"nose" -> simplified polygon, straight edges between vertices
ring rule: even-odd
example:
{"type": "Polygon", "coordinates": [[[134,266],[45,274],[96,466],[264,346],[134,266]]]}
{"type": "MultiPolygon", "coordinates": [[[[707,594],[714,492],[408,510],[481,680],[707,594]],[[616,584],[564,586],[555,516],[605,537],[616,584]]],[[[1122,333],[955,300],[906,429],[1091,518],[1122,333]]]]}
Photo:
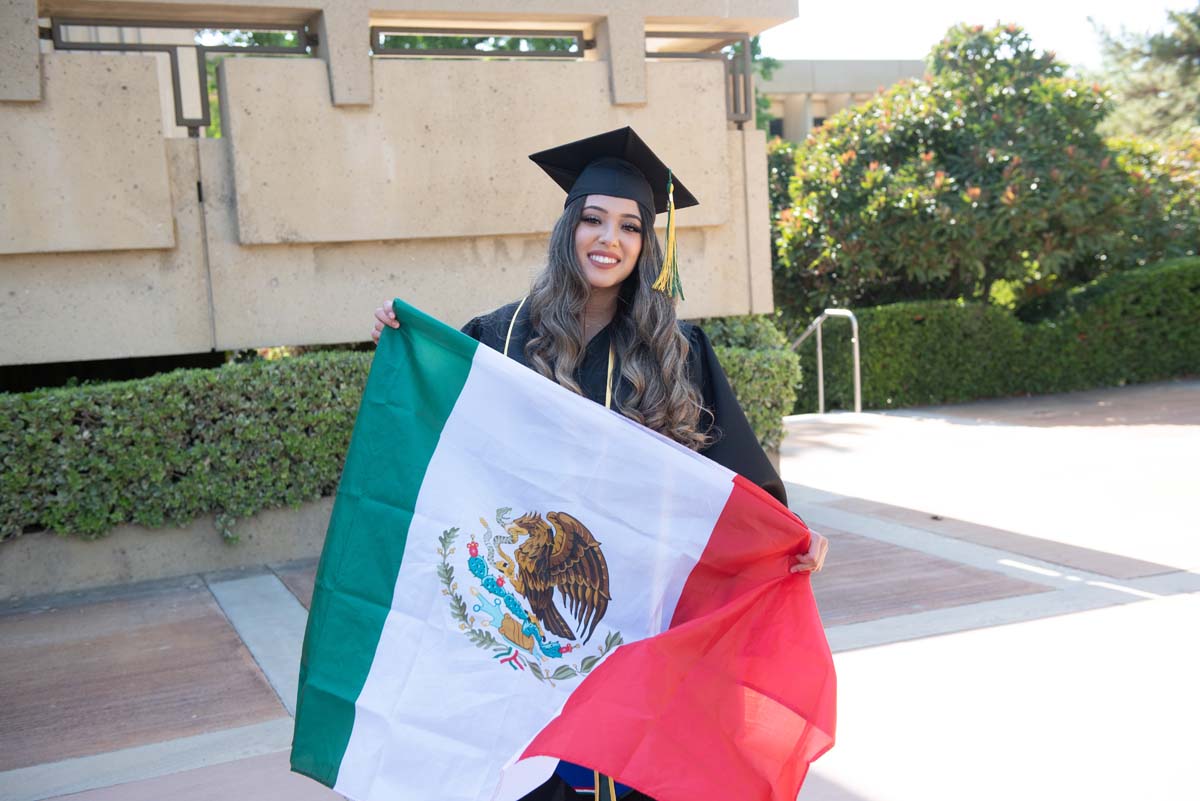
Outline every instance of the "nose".
{"type": "Polygon", "coordinates": [[[600,242],[606,245],[619,245],[618,229],[615,223],[610,222],[603,226],[599,239],[600,242]]]}

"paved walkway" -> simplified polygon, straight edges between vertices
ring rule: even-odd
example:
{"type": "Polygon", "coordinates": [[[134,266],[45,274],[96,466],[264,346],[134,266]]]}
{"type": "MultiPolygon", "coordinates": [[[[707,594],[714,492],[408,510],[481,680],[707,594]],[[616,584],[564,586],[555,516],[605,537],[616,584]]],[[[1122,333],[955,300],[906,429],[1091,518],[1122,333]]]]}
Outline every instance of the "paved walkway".
{"type": "MultiPolygon", "coordinates": [[[[1197,793],[1194,757],[1200,702],[1194,679],[1200,672],[1200,575],[1195,524],[1190,518],[1200,486],[1182,459],[1200,446],[1200,381],[1092,393],[865,415],[791,417],[781,465],[797,512],[832,539],[831,561],[813,581],[839,672],[839,743],[813,769],[801,801],[979,801],[992,798],[1174,801],[1197,793]]],[[[286,770],[299,649],[315,566],[294,562],[236,574],[216,574],[31,601],[0,612],[0,800],[335,799],[335,794],[286,770]]]]}

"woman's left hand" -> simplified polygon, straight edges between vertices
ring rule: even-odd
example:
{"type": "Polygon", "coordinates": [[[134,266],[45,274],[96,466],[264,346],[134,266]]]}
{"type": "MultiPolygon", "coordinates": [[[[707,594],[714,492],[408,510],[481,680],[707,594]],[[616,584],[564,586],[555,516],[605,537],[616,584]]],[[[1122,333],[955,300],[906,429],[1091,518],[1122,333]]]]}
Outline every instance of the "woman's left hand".
{"type": "Polygon", "coordinates": [[[828,549],[828,540],[822,535],[815,531],[810,530],[811,537],[809,551],[804,554],[799,554],[795,556],[796,563],[788,569],[793,573],[817,572],[822,569],[828,549]]]}

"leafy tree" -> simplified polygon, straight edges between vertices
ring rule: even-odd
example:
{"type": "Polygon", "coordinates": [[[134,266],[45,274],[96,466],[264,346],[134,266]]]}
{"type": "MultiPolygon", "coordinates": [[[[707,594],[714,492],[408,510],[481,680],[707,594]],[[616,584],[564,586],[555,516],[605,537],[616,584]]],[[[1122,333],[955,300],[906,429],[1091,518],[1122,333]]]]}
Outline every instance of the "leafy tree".
{"type": "Polygon", "coordinates": [[[1053,53],[1038,51],[1021,28],[1013,25],[992,28],[956,26],[932,51],[927,79],[901,82],[876,97],[827,121],[798,149],[789,207],[778,213],[775,301],[791,316],[790,327],[803,325],[814,311],[830,305],[857,306],[918,299],[957,298],[981,299],[1004,293],[1017,302],[1093,278],[1113,268],[1194,250],[1196,217],[1185,203],[1163,224],[1163,182],[1156,177],[1130,178],[1136,161],[1145,175],[1147,158],[1110,149],[1097,130],[1111,103],[1103,88],[1069,77],[1053,53]]]}
{"type": "Polygon", "coordinates": [[[1101,32],[1104,42],[1104,65],[1101,79],[1113,90],[1116,102],[1114,112],[1104,126],[1106,132],[1121,135],[1138,135],[1165,142],[1186,142],[1200,139],[1200,4],[1194,10],[1168,12],[1169,25],[1165,31],[1151,35],[1112,34],[1106,31],[1101,32]]]}
{"type": "Polygon", "coordinates": [[[784,212],[791,207],[790,187],[795,172],[797,151],[800,146],[797,143],[774,136],[767,144],[769,201],[773,223],[777,224],[784,212]]]}

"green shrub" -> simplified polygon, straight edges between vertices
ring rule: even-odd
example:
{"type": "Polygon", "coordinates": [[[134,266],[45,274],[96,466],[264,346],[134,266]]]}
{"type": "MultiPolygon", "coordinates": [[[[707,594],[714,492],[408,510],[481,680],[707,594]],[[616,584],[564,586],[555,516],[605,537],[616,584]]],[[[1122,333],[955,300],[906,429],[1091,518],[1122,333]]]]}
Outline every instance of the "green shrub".
{"type": "Polygon", "coordinates": [[[729,379],[734,392],[762,446],[769,450],[778,449],[783,437],[782,417],[791,412],[795,402],[795,389],[800,382],[799,359],[787,346],[787,341],[768,315],[747,315],[705,319],[698,321],[713,343],[715,351],[729,379]]]}
{"type": "Polygon", "coordinates": [[[698,322],[713,343],[720,346],[753,349],[773,349],[785,346],[788,342],[776,325],[772,317],[767,315],[745,315],[703,319],[698,322]]]}
{"type": "Polygon", "coordinates": [[[900,82],[872,99],[832,117],[797,149],[790,205],[776,215],[775,297],[792,332],[829,305],[855,308],[916,299],[986,299],[997,284],[1019,298],[1080,284],[1116,270],[1175,256],[1196,255],[1200,213],[1200,183],[1182,158],[1168,158],[1151,146],[1127,141],[1106,142],[1097,128],[1111,107],[1104,88],[1069,77],[1053,54],[1038,52],[1020,27],[957,26],[932,51],[928,79],[900,82]]]}
{"type": "Polygon", "coordinates": [[[734,392],[761,444],[767,450],[779,449],[784,434],[782,417],[791,412],[795,402],[795,389],[800,380],[799,358],[787,348],[773,350],[715,346],[714,349],[729,379],[734,392]]]}
{"type": "MultiPolygon", "coordinates": [[[[1200,372],[1200,258],[1186,258],[1111,275],[1064,294],[1059,314],[1037,323],[1023,323],[1006,311],[985,304],[950,301],[907,302],[855,310],[860,326],[864,408],[883,408],[965,401],[978,398],[1067,391],[1148,381],[1200,372]]],[[[837,319],[825,323],[825,382],[827,408],[853,408],[852,365],[848,325],[837,319]]],[[[796,410],[803,413],[817,410],[817,382],[808,380],[801,389],[796,410]]],[[[805,376],[815,375],[815,349],[810,339],[801,349],[801,363],[805,376]]]]}
{"type": "Polygon", "coordinates": [[[792,205],[791,196],[791,183],[796,169],[797,143],[777,137],[768,142],[767,151],[769,199],[773,225],[777,223],[781,213],[792,205]]]}
{"type": "MultiPolygon", "coordinates": [[[[370,353],[331,351],[289,358],[228,364],[218,369],[183,370],[139,380],[0,395],[0,540],[41,528],[94,540],[124,522],[153,527],[182,525],[203,514],[215,514],[217,528],[232,541],[236,521],[268,508],[296,505],[332,494],[336,489],[370,363],[370,353]]],[[[716,349],[762,443],[777,448],[782,432],[780,417],[791,409],[798,377],[794,353],[722,346],[716,349]]],[[[721,331],[739,331],[740,342],[777,341],[779,335],[766,320],[725,323],[721,331]]]]}
{"type": "Polygon", "coordinates": [[[370,360],[370,354],[330,352],[278,361],[260,361],[208,370],[182,370],[141,380],[38,391],[0,397],[0,539],[14,536],[29,528],[43,528],[92,539],[125,522],[152,527],[184,524],[199,515],[215,512],[222,535],[233,538],[232,523],[271,506],[297,505],[335,491],[370,360]]]}
{"type": "Polygon", "coordinates": [[[1112,275],[1071,291],[1067,298],[1067,310],[1051,330],[1058,333],[1060,348],[1070,348],[1080,377],[1072,388],[1143,382],[1174,376],[1200,373],[1200,257],[1171,260],[1146,268],[1112,275]]]}

